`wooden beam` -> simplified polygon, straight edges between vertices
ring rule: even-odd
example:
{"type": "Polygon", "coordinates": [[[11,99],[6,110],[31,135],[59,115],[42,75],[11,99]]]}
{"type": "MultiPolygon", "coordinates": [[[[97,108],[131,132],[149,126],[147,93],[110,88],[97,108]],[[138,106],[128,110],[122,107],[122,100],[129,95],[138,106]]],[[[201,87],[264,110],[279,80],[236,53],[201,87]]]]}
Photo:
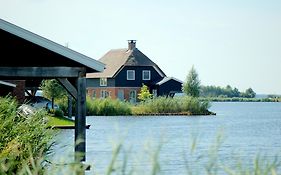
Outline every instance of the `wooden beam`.
{"type": "Polygon", "coordinates": [[[57,78],[57,79],[61,84],[73,98],[77,100],[77,89],[69,82],[67,78],[57,78]]]}
{"type": "Polygon", "coordinates": [[[78,77],[80,73],[81,72],[85,72],[85,68],[77,67],[0,67],[0,78],[10,77],[25,78],[65,78],[78,77]]]}
{"type": "Polygon", "coordinates": [[[72,118],[72,97],[69,93],[68,95],[68,117],[71,118],[72,118]]]}
{"type": "Polygon", "coordinates": [[[84,77],[80,77],[78,78],[77,79],[77,96],[76,107],[75,126],[75,161],[77,162],[81,162],[86,160],[86,78],[84,77]]]}

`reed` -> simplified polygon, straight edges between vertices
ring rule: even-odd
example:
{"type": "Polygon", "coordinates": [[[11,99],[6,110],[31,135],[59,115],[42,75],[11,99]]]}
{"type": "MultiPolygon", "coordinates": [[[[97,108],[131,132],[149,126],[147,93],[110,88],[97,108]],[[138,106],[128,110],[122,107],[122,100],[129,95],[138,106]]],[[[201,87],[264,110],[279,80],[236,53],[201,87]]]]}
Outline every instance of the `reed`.
{"type": "Polygon", "coordinates": [[[187,96],[185,97],[179,97],[173,98],[159,97],[152,99],[147,100],[144,102],[142,102],[134,108],[133,109],[133,114],[139,115],[142,114],[174,114],[172,113],[177,114],[198,115],[205,115],[210,113],[208,110],[210,106],[209,102],[207,101],[199,101],[199,99],[193,97],[187,96]]]}
{"type": "MultiPolygon", "coordinates": [[[[0,174],[16,174],[22,171],[27,167],[32,168],[37,161],[41,165],[45,161],[44,156],[48,154],[50,150],[51,145],[53,144],[50,140],[52,136],[52,131],[47,129],[46,113],[43,111],[37,111],[35,114],[25,115],[17,112],[18,105],[16,101],[10,97],[0,98],[0,153],[0,174]]],[[[41,172],[44,170],[44,166],[36,167],[36,171],[41,172]]]]}

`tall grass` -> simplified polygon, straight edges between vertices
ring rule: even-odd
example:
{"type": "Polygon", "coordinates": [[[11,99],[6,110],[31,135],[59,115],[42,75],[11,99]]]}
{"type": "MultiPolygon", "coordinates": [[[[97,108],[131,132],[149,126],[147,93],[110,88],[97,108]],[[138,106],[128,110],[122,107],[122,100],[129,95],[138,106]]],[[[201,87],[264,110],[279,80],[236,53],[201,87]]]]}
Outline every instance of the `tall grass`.
{"type": "Polygon", "coordinates": [[[46,113],[42,111],[39,111],[34,114],[28,115],[24,115],[17,112],[18,105],[16,101],[10,97],[2,98],[0,96],[0,163],[0,174],[17,174],[21,172],[25,172],[26,166],[30,171],[30,169],[35,171],[32,167],[36,167],[36,173],[42,172],[44,170],[44,166],[41,166],[44,160],[44,155],[46,155],[50,149],[51,144],[50,142],[52,131],[47,129],[47,123],[45,119],[46,113]],[[34,165],[39,164],[40,166],[34,165]]]}
{"type": "Polygon", "coordinates": [[[108,98],[104,99],[92,99],[88,97],[87,98],[87,115],[107,116],[129,115],[133,114],[132,113],[131,110],[131,106],[129,103],[123,102],[122,101],[108,98]]]}
{"type": "Polygon", "coordinates": [[[209,102],[207,101],[199,101],[198,98],[190,97],[191,96],[187,96],[185,97],[179,97],[173,98],[159,97],[152,99],[150,99],[146,101],[141,103],[137,106],[133,108],[133,113],[137,115],[140,114],[171,114],[175,113],[176,114],[197,115],[202,115],[211,114],[208,110],[210,106],[209,102]]]}

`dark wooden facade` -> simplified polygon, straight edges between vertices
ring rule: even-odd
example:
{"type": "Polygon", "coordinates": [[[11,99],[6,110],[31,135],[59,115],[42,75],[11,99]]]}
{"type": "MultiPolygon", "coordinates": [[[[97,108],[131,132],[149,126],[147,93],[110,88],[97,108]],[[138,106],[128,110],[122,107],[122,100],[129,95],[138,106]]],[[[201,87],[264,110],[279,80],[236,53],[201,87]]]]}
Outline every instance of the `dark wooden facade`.
{"type": "Polygon", "coordinates": [[[164,96],[171,95],[178,92],[182,92],[182,82],[172,79],[164,83],[159,85],[155,84],[153,88],[157,89],[157,95],[160,96],[164,96]],[[171,90],[172,88],[172,92],[171,90]]]}

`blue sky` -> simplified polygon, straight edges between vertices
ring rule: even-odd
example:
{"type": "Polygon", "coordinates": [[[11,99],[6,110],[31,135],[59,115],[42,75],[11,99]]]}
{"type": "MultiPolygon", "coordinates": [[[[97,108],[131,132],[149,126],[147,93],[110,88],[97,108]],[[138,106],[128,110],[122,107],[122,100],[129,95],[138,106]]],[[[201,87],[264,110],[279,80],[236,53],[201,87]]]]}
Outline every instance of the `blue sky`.
{"type": "Polygon", "coordinates": [[[156,1],[146,0],[139,1],[135,0],[107,0],[103,1],[89,0],[0,0],[0,18],[8,21],[33,32],[63,45],[67,43],[70,48],[93,58],[98,59],[110,49],[119,48],[127,48],[127,39],[136,39],[138,48],[155,62],[168,75],[184,80],[193,64],[197,71],[202,84],[223,86],[230,85],[242,91],[251,86],[257,93],[281,94],[281,31],[281,0],[177,0],[161,0],[156,1]]]}

